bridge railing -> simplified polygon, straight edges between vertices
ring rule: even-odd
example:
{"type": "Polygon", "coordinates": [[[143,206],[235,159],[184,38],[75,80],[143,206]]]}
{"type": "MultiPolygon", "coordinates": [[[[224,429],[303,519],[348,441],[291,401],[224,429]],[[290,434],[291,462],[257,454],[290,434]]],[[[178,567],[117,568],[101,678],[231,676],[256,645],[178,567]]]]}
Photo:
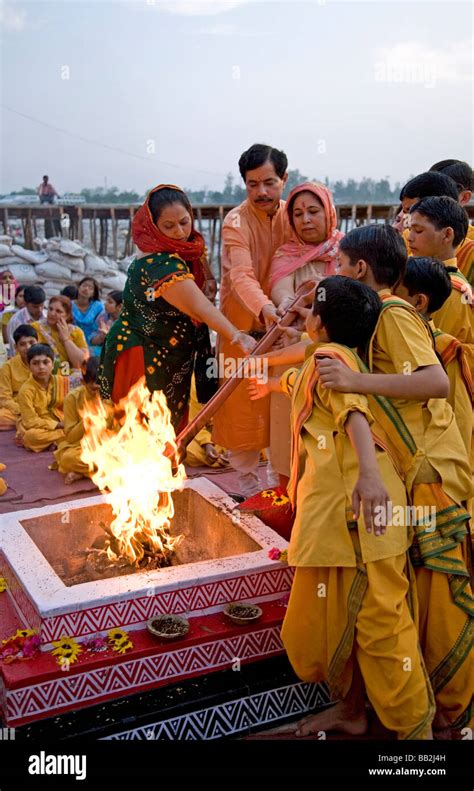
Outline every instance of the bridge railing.
{"type": "MultiPolygon", "coordinates": [[[[8,234],[20,230],[22,244],[33,250],[35,238],[59,235],[81,241],[99,255],[104,256],[108,255],[117,260],[133,254],[135,250],[131,234],[131,226],[134,215],[139,205],[69,204],[58,203],[53,205],[24,205],[6,204],[0,205],[0,222],[3,226],[3,232],[8,234]]],[[[210,263],[214,271],[218,271],[220,263],[222,225],[225,216],[235,204],[202,204],[193,206],[197,228],[204,236],[208,246],[210,263]]],[[[398,206],[390,204],[339,204],[335,206],[338,216],[338,227],[345,232],[356,226],[372,222],[384,223],[393,221],[398,206]]],[[[470,219],[474,219],[474,204],[470,204],[467,208],[470,219]]]]}

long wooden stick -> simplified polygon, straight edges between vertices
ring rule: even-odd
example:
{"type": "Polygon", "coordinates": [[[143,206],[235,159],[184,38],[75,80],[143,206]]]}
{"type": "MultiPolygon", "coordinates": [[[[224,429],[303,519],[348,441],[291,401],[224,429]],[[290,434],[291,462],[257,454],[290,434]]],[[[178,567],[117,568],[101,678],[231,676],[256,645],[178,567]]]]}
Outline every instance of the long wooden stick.
{"type": "MultiPolygon", "coordinates": [[[[219,388],[215,394],[202,409],[193,421],[192,421],[181,431],[176,440],[179,451],[183,453],[186,447],[209,421],[223,403],[238,386],[243,379],[240,375],[247,364],[248,357],[244,358],[233,376],[225,381],[219,388]]],[[[312,282],[310,288],[308,283],[305,290],[300,289],[278,323],[273,325],[260,340],[249,357],[260,355],[268,351],[281,334],[284,329],[293,323],[298,314],[295,308],[304,306],[314,289],[314,285],[312,282]]]]}

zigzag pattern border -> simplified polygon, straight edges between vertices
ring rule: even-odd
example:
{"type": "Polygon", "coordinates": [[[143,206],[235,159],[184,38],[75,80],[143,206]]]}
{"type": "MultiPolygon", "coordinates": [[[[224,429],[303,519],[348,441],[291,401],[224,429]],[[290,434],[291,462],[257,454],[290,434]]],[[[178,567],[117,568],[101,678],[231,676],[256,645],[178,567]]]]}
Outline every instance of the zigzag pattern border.
{"type": "Polygon", "coordinates": [[[325,684],[312,684],[304,682],[297,682],[290,685],[283,686],[193,711],[188,713],[116,733],[102,738],[101,740],[213,740],[248,731],[251,728],[277,722],[291,715],[302,715],[317,707],[329,703],[329,691],[325,684]]]}
{"type": "Polygon", "coordinates": [[[164,682],[171,683],[181,678],[197,676],[226,667],[230,667],[237,657],[242,661],[273,656],[283,652],[279,627],[273,626],[262,630],[171,651],[137,659],[127,660],[90,671],[74,674],[70,671],[48,681],[6,691],[4,717],[6,724],[13,725],[58,713],[66,709],[86,705],[92,705],[99,700],[121,697],[143,688],[150,688],[164,682]]]}
{"type": "Polygon", "coordinates": [[[204,611],[231,601],[249,598],[256,602],[260,596],[280,595],[290,591],[294,572],[289,566],[276,569],[228,578],[189,587],[112,603],[44,619],[41,628],[41,636],[42,642],[48,643],[65,635],[77,637],[83,637],[116,627],[128,628],[145,624],[147,620],[158,612],[166,612],[176,614],[190,614],[196,611],[204,611]]]}
{"type": "Polygon", "coordinates": [[[39,612],[25,591],[15,572],[3,552],[0,549],[0,576],[3,576],[7,582],[7,592],[11,597],[25,620],[25,624],[30,628],[35,629],[39,631],[41,627],[41,617],[39,612]]]}

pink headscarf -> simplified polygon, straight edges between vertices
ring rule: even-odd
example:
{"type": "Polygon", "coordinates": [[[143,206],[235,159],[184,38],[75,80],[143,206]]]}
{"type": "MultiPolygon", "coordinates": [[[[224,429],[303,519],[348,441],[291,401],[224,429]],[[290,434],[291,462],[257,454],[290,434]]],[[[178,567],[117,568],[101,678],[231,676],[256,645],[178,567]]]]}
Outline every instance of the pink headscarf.
{"type": "Polygon", "coordinates": [[[323,184],[312,182],[306,182],[295,187],[289,194],[286,205],[287,214],[292,198],[301,192],[309,191],[321,201],[325,213],[327,235],[326,240],[318,244],[309,244],[301,241],[294,230],[290,241],[280,246],[274,256],[271,263],[269,288],[271,289],[283,278],[311,262],[322,262],[326,264],[325,271],[325,277],[335,273],[335,259],[337,254],[339,242],[345,235],[337,229],[337,217],[331,191],[323,184]]]}
{"type": "Polygon", "coordinates": [[[6,270],[0,274],[0,312],[4,310],[7,307],[13,306],[15,309],[15,294],[19,284],[18,283],[10,270],[6,270]],[[7,274],[11,274],[12,280],[7,289],[2,278],[7,274]]]}

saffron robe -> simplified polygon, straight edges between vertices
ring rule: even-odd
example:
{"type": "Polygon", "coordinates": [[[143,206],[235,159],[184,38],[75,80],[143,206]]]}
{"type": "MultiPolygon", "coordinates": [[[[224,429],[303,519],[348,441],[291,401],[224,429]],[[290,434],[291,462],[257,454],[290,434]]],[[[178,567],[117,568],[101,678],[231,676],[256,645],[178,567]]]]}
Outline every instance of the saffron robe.
{"type": "MultiPolygon", "coordinates": [[[[270,267],[273,256],[280,245],[290,237],[290,226],[284,210],[285,202],[281,201],[276,213],[271,218],[246,200],[227,215],[223,223],[222,236],[222,269],[220,299],[220,310],[240,330],[251,333],[255,332],[264,333],[265,328],[260,319],[261,309],[271,303],[269,285],[270,267]]],[[[248,395],[248,382],[244,380],[224,402],[214,417],[213,439],[216,443],[235,451],[259,450],[269,446],[270,396],[252,403],[248,395]]],[[[243,354],[226,339],[219,337],[218,350],[226,360],[241,358],[243,354]]]]}
{"type": "Polygon", "coordinates": [[[24,363],[20,355],[18,354],[8,360],[0,369],[0,427],[3,429],[9,428],[14,429],[20,414],[18,399],[18,394],[22,386],[30,376],[30,370],[27,364],[24,363]]]}
{"type": "Polygon", "coordinates": [[[20,417],[17,426],[18,433],[22,439],[25,447],[35,452],[39,452],[46,449],[50,444],[60,442],[64,437],[63,428],[58,428],[58,422],[62,422],[64,400],[69,388],[69,378],[58,375],[51,375],[47,388],[42,387],[31,375],[19,391],[18,400],[20,411],[20,417]]]}

